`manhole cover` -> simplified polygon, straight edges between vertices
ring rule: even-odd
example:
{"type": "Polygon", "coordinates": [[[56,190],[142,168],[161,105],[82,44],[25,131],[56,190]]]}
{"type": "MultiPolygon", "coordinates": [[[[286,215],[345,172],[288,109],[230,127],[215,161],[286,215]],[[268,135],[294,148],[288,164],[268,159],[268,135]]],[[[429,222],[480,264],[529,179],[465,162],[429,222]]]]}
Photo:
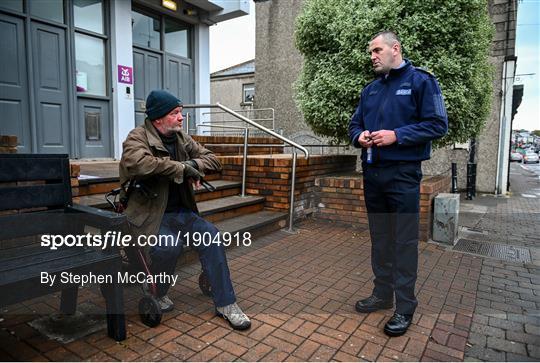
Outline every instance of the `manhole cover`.
{"type": "Polygon", "coordinates": [[[477,241],[465,239],[459,239],[453,249],[459,251],[476,254],[484,256],[497,258],[513,262],[531,263],[530,251],[526,248],[494,243],[477,241]]]}

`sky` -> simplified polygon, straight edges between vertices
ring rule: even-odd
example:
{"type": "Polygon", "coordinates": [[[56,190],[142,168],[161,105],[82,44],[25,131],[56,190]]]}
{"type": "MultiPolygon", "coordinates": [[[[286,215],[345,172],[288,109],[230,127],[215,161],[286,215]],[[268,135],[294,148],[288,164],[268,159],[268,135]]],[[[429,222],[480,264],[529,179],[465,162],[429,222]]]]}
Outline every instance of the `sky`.
{"type": "MultiPolygon", "coordinates": [[[[518,14],[516,42],[517,66],[515,84],[524,84],[524,95],[513,123],[513,129],[540,130],[540,0],[518,0],[518,14]]],[[[255,4],[250,0],[250,15],[218,23],[210,28],[210,71],[214,72],[255,58],[255,4]]]]}
{"type": "Polygon", "coordinates": [[[249,0],[251,14],[219,23],[210,27],[210,72],[212,73],[255,58],[255,4],[249,0]]]}

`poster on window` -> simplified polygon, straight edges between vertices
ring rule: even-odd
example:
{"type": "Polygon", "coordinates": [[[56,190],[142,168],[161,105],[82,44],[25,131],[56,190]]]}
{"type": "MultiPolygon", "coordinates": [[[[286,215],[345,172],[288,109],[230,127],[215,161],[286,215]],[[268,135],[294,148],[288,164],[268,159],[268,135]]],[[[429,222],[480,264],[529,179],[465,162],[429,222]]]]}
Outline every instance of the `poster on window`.
{"type": "Polygon", "coordinates": [[[80,71],[76,71],[76,86],[77,92],[85,92],[88,90],[88,86],[87,73],[85,72],[80,71]]]}

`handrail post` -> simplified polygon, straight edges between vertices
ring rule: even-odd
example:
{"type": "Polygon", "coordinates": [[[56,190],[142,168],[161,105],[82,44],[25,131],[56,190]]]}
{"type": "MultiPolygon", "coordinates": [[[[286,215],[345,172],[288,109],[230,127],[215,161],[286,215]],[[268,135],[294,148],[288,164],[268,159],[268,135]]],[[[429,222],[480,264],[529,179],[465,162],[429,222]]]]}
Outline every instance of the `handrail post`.
{"type": "MultiPolygon", "coordinates": [[[[185,108],[219,108],[241,120],[274,137],[293,147],[292,156],[291,192],[290,199],[290,211],[288,232],[293,233],[294,205],[294,199],[296,175],[297,152],[296,149],[301,150],[304,154],[305,159],[309,160],[309,151],[304,147],[278,133],[263,126],[222,105],[218,103],[214,105],[207,104],[195,105],[184,105],[185,108]]],[[[247,154],[244,158],[244,170],[247,170],[247,154]]],[[[244,171],[243,180],[243,187],[245,187],[245,173],[244,171]]],[[[247,145],[244,148],[244,153],[247,153],[247,145]]],[[[245,139],[246,140],[248,133],[246,130],[245,139]]]]}
{"type": "Polygon", "coordinates": [[[292,161],[292,169],[291,186],[290,205],[289,226],[287,231],[290,233],[294,232],[293,228],[294,210],[294,198],[295,188],[296,168],[297,154],[296,149],[293,148],[292,161]]]}
{"type": "Polygon", "coordinates": [[[247,118],[228,108],[224,106],[217,102],[216,106],[241,120],[242,120],[251,125],[266,133],[283,141],[296,148],[301,150],[304,154],[306,159],[310,158],[309,157],[309,153],[306,148],[298,144],[267,128],[247,118]]]}
{"type": "Polygon", "coordinates": [[[242,188],[241,197],[245,197],[246,196],[245,192],[246,186],[246,178],[247,164],[248,144],[249,130],[246,126],[246,128],[244,128],[244,142],[243,159],[243,163],[242,184],[242,188]]]}

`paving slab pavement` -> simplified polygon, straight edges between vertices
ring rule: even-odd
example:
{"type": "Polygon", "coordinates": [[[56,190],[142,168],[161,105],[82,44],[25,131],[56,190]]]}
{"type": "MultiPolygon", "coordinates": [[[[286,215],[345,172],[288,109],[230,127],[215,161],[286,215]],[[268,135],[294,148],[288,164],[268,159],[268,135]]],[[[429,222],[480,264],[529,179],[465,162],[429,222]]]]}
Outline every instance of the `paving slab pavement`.
{"type": "Polygon", "coordinates": [[[504,197],[495,197],[491,195],[480,195],[472,201],[461,200],[460,226],[460,238],[466,238],[528,251],[531,258],[529,263],[510,262],[500,259],[488,258],[482,260],[474,313],[465,356],[465,360],[530,361],[539,361],[540,355],[540,180],[537,174],[529,168],[520,164],[511,164],[510,181],[510,193],[504,197]]]}
{"type": "MultiPolygon", "coordinates": [[[[214,316],[212,302],[197,289],[197,280],[200,269],[198,264],[182,266],[178,271],[183,280],[170,293],[177,309],[165,315],[161,325],[154,329],[143,326],[134,312],[140,295],[138,287],[126,288],[126,303],[128,312],[128,339],[120,343],[112,342],[103,330],[66,344],[47,339],[27,324],[37,317],[31,312],[46,307],[53,312],[58,304],[58,296],[29,301],[16,307],[17,311],[4,312],[0,326],[0,358],[18,360],[226,360],[273,361],[296,360],[322,361],[337,360],[347,361],[376,360],[414,361],[425,360],[449,361],[462,360],[482,354],[487,358],[537,358],[540,323],[527,317],[526,309],[538,308],[538,283],[535,272],[525,267],[452,251],[432,243],[420,243],[419,275],[417,287],[419,304],[412,326],[406,335],[398,338],[389,338],[383,334],[382,327],[391,314],[391,310],[368,314],[354,312],[354,303],[371,292],[370,242],[367,232],[324,222],[308,221],[301,224],[298,235],[276,232],[258,240],[250,247],[236,248],[228,252],[231,270],[240,304],[252,318],[253,326],[248,332],[233,332],[222,319],[214,316]],[[506,308],[506,298],[516,303],[506,308]]],[[[82,289],[80,301],[102,304],[96,287],[82,289]]]]}
{"type": "MultiPolygon", "coordinates": [[[[62,343],[44,336],[29,323],[42,315],[56,312],[60,296],[52,295],[5,308],[0,313],[0,360],[87,360],[112,361],[116,360],[265,361],[458,361],[466,360],[509,361],[540,361],[540,267],[535,263],[521,263],[455,251],[449,247],[430,242],[420,244],[417,290],[419,305],[410,330],[403,337],[389,338],[381,331],[392,310],[360,315],[354,309],[355,302],[371,293],[370,240],[367,231],[332,223],[308,220],[300,224],[297,235],[279,231],[255,240],[252,246],[228,250],[230,269],[240,305],[252,319],[252,329],[236,333],[221,319],[214,316],[213,303],[198,290],[199,263],[179,266],[180,282],[171,289],[170,295],[176,305],[175,311],[164,315],[160,327],[149,328],[141,324],[136,312],[141,293],[138,286],[125,288],[128,329],[128,339],[118,344],[107,337],[104,329],[67,343],[62,343]]],[[[507,198],[505,203],[479,197],[467,205],[476,213],[465,227],[475,228],[494,243],[516,243],[521,239],[521,246],[535,250],[538,230],[530,225],[529,216],[507,214],[516,210],[533,215],[539,211],[531,198],[507,198]],[[518,221],[524,224],[518,239],[504,230],[518,221]],[[494,209],[501,213],[492,215],[494,209]]],[[[103,309],[103,301],[96,286],[81,289],[79,304],[93,304],[103,309]]]]}

